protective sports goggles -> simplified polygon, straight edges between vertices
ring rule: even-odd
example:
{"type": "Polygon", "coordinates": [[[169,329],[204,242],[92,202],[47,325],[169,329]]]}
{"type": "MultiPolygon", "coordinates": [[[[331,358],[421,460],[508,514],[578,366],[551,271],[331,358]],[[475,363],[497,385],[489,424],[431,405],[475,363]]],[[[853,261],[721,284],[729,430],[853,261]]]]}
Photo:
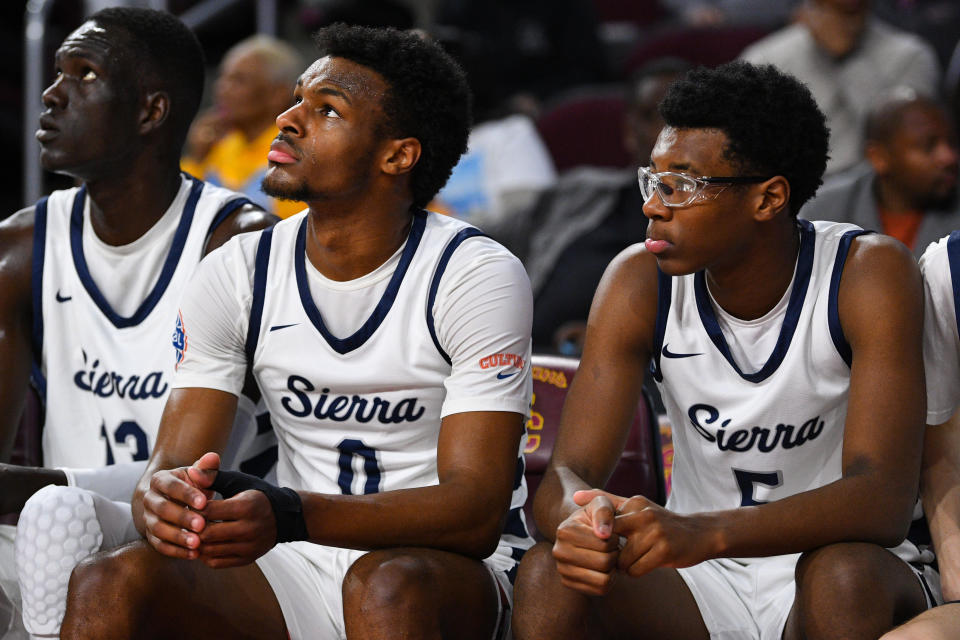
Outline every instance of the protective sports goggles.
{"type": "Polygon", "coordinates": [[[722,192],[726,186],[733,184],[745,184],[762,182],[770,178],[761,176],[711,177],[696,177],[674,172],[652,172],[649,167],[641,167],[637,170],[640,189],[645,202],[653,197],[654,192],[658,193],[663,204],[669,207],[685,207],[700,199],[714,198],[722,192]],[[722,187],[709,196],[704,191],[708,186],[722,185],[722,187]]]}

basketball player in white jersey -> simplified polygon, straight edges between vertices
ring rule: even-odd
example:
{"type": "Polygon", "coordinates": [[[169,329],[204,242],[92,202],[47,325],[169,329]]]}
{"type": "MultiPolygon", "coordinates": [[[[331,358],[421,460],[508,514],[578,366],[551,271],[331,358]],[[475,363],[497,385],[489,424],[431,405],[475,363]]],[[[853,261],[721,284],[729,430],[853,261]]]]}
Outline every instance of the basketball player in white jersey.
{"type": "Polygon", "coordinates": [[[926,611],[907,623],[883,636],[883,640],[953,640],[960,629],[960,411],[960,337],[957,308],[960,288],[960,231],[955,231],[926,249],[920,261],[924,284],[924,360],[927,391],[927,421],[921,477],[921,494],[932,541],[936,551],[944,605],[926,611]]]}
{"type": "Polygon", "coordinates": [[[532,299],[526,275],[517,258],[464,223],[424,211],[465,148],[469,123],[469,94],[462,71],[439,47],[411,33],[340,26],[324,29],[316,36],[321,56],[297,81],[294,107],[280,115],[264,190],[309,203],[309,210],[279,223],[270,231],[233,240],[203,261],[180,307],[188,345],[164,414],[158,443],[134,500],[136,521],[148,540],[80,565],[73,574],[62,638],[455,638],[500,639],[508,632],[513,578],[519,558],[531,543],[523,522],[523,427],[531,392],[529,357],[532,299]],[[247,366],[251,366],[272,417],[279,441],[278,487],[217,468],[247,366]]]}
{"type": "Polygon", "coordinates": [[[627,250],[611,263],[594,299],[580,371],[568,397],[553,458],[535,501],[537,523],[550,539],[527,552],[518,579],[514,637],[528,638],[873,638],[934,602],[926,576],[907,563],[928,560],[904,539],[916,501],[924,406],[921,342],[922,290],[916,265],[903,245],[852,226],[797,220],[795,213],[819,185],[827,155],[827,132],[822,115],[804,85],[773,68],[737,63],[693,71],[673,85],[659,107],[665,121],[648,166],[638,172],[650,226],[645,244],[627,250]],[[651,362],[672,426],[675,452],[671,492],[665,509],[642,497],[619,497],[600,490],[619,457],[645,370],[651,362]]]}
{"type": "MultiPolygon", "coordinates": [[[[2,467],[0,478],[3,512],[16,512],[36,493],[22,513],[17,546],[27,630],[35,634],[56,634],[65,604],[66,583],[74,562],[90,553],[137,537],[128,504],[156,436],[177,359],[174,328],[181,293],[202,255],[240,232],[261,229],[275,221],[241,195],[200,182],[179,172],[180,149],[203,90],[203,54],[193,33],[171,14],[148,10],[109,9],[94,15],[63,42],[56,55],[56,79],[43,93],[44,110],[37,135],[44,168],[75,177],[83,186],[55,192],[0,224],[0,356],[5,364],[0,371],[0,430],[6,458],[31,376],[44,402],[43,457],[46,468],[2,467]],[[54,519],[61,527],[44,526],[44,519],[66,504],[72,520],[54,519]]],[[[260,467],[248,470],[262,475],[271,468],[271,433],[259,437],[253,402],[247,398],[229,457],[260,467]]],[[[5,528],[0,546],[0,573],[8,578],[13,569],[12,528],[5,528]]]]}

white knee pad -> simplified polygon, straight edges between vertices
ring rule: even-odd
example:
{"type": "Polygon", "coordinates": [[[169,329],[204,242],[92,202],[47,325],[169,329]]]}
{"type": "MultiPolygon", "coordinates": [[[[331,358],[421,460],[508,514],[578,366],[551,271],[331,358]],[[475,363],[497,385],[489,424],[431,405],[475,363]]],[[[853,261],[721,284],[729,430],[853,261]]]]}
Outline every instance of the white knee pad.
{"type": "Polygon", "coordinates": [[[47,486],[36,493],[27,501],[20,515],[16,539],[16,561],[22,601],[24,625],[31,634],[38,636],[58,636],[65,611],[68,582],[73,569],[80,561],[101,548],[103,534],[94,506],[93,496],[87,491],[73,487],[47,486]]]}

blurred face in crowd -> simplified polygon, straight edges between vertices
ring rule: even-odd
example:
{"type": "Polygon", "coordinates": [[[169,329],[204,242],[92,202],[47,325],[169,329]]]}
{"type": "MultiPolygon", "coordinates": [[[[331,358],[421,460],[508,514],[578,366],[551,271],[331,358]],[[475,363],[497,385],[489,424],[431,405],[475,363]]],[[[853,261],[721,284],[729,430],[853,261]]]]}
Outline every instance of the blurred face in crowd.
{"type": "Polygon", "coordinates": [[[904,108],[897,126],[886,141],[872,141],[868,150],[868,156],[879,178],[899,193],[917,209],[946,208],[956,195],[958,172],[958,148],[955,132],[946,113],[939,107],[925,103],[915,103],[904,108]]]}
{"type": "Polygon", "coordinates": [[[649,162],[651,153],[664,123],[657,108],[670,85],[680,74],[666,73],[648,76],[639,81],[633,88],[633,93],[627,108],[625,127],[625,145],[637,166],[646,166],[649,162]]]}
{"type": "Polygon", "coordinates": [[[232,53],[225,58],[215,85],[215,106],[219,115],[229,127],[244,129],[251,127],[258,127],[270,122],[291,103],[290,87],[275,80],[267,62],[260,54],[254,51],[232,53]]]}

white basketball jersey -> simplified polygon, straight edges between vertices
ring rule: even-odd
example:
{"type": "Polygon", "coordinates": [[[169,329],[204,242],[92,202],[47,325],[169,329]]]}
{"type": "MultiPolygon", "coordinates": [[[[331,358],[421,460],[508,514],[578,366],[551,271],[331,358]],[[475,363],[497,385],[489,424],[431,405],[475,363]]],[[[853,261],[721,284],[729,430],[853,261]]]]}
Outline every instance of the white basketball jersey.
{"type": "Polygon", "coordinates": [[[732,508],[773,501],[832,482],[840,477],[843,432],[850,375],[850,351],[840,327],[836,304],[836,291],[850,242],[863,231],[854,226],[801,221],[801,241],[793,287],[774,351],[760,371],[744,371],[735,363],[715,315],[703,272],[680,277],[660,275],[655,368],[664,403],[673,426],[674,461],[669,508],[683,513],[732,508]]]}
{"type": "MultiPolygon", "coordinates": [[[[89,224],[89,204],[85,186],[56,192],[36,204],[33,258],[33,349],[35,360],[32,379],[45,401],[43,449],[45,466],[94,467],[147,459],[153,448],[170,383],[182,346],[175,343],[183,335],[177,329],[180,294],[202,256],[211,230],[249,200],[237,194],[185,176],[181,190],[187,190],[169,253],[164,256],[159,278],[132,316],[122,316],[113,309],[90,274],[83,248],[83,226],[89,224]]],[[[248,471],[262,476],[272,466],[275,455],[266,441],[253,442],[261,431],[271,440],[269,417],[259,419],[262,426],[257,428],[250,399],[242,399],[241,411],[246,414],[247,433],[235,433],[227,454],[242,448],[263,454],[248,471]]]]}
{"type": "MultiPolygon", "coordinates": [[[[800,219],[800,247],[791,291],[775,348],[759,371],[744,371],[734,359],[718,323],[703,272],[674,278],[661,273],[653,369],[673,430],[674,454],[671,492],[666,507],[681,513],[729,509],[775,501],[840,479],[843,436],[847,408],[852,354],[840,324],[837,303],[839,282],[851,242],[865,231],[853,225],[800,219]]],[[[917,549],[907,541],[894,551],[906,560],[918,560],[917,549]]]]}
{"type": "MultiPolygon", "coordinates": [[[[301,213],[263,232],[257,249],[247,355],[270,412],[279,442],[278,481],[283,485],[324,493],[365,494],[437,484],[437,447],[446,380],[451,373],[451,361],[438,342],[431,311],[444,270],[460,244],[482,233],[452,218],[421,211],[415,214],[408,240],[382,297],[365,323],[350,336],[342,339],[331,335],[309,290],[305,250],[307,216],[301,213]]],[[[498,554],[517,557],[531,544],[521,516],[525,488],[520,445],[513,504],[498,554]]]]}

